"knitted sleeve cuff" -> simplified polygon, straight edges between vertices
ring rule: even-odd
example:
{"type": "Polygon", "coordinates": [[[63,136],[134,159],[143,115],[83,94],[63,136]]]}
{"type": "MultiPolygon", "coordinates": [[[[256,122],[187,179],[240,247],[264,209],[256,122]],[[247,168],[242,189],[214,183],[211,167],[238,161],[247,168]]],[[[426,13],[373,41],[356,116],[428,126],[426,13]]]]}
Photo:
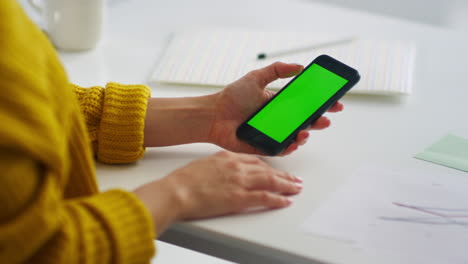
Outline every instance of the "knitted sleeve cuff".
{"type": "Polygon", "coordinates": [[[113,257],[116,263],[148,263],[148,260],[154,255],[155,251],[154,241],[155,237],[152,220],[151,216],[139,199],[129,192],[117,189],[104,192],[82,200],[81,203],[87,207],[107,226],[106,231],[111,238],[113,257]]]}
{"type": "Polygon", "coordinates": [[[105,89],[99,86],[95,86],[88,88],[84,88],[77,85],[71,84],[79,102],[81,110],[84,115],[85,120],[89,136],[93,146],[93,149],[96,153],[97,147],[98,131],[101,119],[104,100],[105,89]]]}
{"type": "Polygon", "coordinates": [[[148,99],[150,95],[150,89],[144,85],[125,85],[114,83],[108,83],[106,87],[105,92],[102,115],[98,133],[98,147],[97,156],[100,161],[107,163],[126,163],[133,162],[141,158],[144,153],[143,141],[144,139],[144,128],[148,99]]]}

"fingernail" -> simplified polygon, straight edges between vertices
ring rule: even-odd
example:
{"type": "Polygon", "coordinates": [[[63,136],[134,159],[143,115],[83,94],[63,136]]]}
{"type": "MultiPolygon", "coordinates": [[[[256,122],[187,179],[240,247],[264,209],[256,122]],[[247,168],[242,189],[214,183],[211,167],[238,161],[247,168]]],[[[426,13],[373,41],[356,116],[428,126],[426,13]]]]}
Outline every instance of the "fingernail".
{"type": "Polygon", "coordinates": [[[296,176],[294,176],[296,182],[298,182],[302,183],[303,181],[304,180],[300,177],[296,176]]]}
{"type": "Polygon", "coordinates": [[[293,203],[293,200],[291,198],[287,197],[284,198],[284,199],[287,205],[289,205],[293,203]]]}
{"type": "Polygon", "coordinates": [[[301,190],[303,187],[304,186],[300,183],[294,183],[294,184],[297,188],[301,190]]]}

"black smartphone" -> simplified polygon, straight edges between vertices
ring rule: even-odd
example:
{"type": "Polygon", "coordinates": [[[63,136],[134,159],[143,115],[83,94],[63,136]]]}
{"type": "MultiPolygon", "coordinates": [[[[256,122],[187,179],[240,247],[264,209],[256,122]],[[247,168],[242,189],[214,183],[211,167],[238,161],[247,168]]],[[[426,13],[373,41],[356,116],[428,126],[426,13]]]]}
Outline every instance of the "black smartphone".
{"type": "Polygon", "coordinates": [[[275,156],[283,151],[293,142],[300,130],[303,130],[313,123],[321,116],[336,102],[359,81],[360,77],[358,71],[335,59],[327,55],[320,55],[315,59],[299,74],[289,82],[270,100],[238,127],[237,132],[237,137],[253,146],[267,155],[275,156]]]}

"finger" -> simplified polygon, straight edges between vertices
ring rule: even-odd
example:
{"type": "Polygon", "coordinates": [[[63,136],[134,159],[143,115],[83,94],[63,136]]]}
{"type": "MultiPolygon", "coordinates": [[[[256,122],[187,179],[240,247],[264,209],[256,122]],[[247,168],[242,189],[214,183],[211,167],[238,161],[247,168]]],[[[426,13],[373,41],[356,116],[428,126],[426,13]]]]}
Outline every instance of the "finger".
{"type": "Polygon", "coordinates": [[[330,126],[331,122],[327,117],[323,116],[322,116],[309,127],[309,130],[320,130],[326,128],[330,126]]]}
{"type": "Polygon", "coordinates": [[[278,177],[280,177],[288,181],[293,182],[302,182],[302,179],[293,175],[290,173],[283,171],[278,171],[277,173],[278,177]]]}
{"type": "Polygon", "coordinates": [[[294,142],[290,144],[279,156],[286,156],[290,154],[298,149],[298,145],[294,142]]]}
{"type": "Polygon", "coordinates": [[[287,172],[279,171],[278,173],[278,177],[280,177],[284,179],[292,182],[301,183],[303,182],[302,178],[295,176],[287,172]]]}
{"type": "Polygon", "coordinates": [[[299,132],[297,136],[295,142],[296,140],[296,143],[300,146],[304,145],[307,141],[309,137],[310,134],[309,133],[307,130],[303,130],[299,132]]]}
{"type": "Polygon", "coordinates": [[[302,184],[294,180],[294,178],[285,178],[287,177],[284,172],[269,168],[259,166],[247,165],[251,167],[246,169],[249,176],[245,178],[243,186],[249,190],[265,190],[273,192],[292,194],[296,194],[302,190],[302,184]]]}
{"type": "Polygon", "coordinates": [[[326,111],[331,112],[339,112],[343,110],[344,109],[344,105],[340,102],[336,102],[336,103],[326,111]]]}
{"type": "Polygon", "coordinates": [[[252,191],[254,192],[250,192],[245,196],[245,200],[244,204],[247,208],[252,207],[256,207],[261,206],[269,208],[280,208],[288,206],[293,202],[290,198],[277,194],[265,191],[252,191]]]}
{"type": "Polygon", "coordinates": [[[280,62],[276,62],[272,64],[263,68],[252,71],[247,74],[250,78],[251,77],[256,80],[257,84],[262,88],[271,82],[279,78],[285,78],[294,76],[300,73],[303,69],[303,65],[293,64],[289,64],[280,62]]]}
{"type": "Polygon", "coordinates": [[[310,135],[308,131],[309,130],[311,129],[309,127],[308,130],[303,130],[299,132],[296,138],[295,142],[294,142],[288,146],[288,148],[281,153],[280,156],[286,156],[297,150],[299,147],[306,144],[310,135]]]}

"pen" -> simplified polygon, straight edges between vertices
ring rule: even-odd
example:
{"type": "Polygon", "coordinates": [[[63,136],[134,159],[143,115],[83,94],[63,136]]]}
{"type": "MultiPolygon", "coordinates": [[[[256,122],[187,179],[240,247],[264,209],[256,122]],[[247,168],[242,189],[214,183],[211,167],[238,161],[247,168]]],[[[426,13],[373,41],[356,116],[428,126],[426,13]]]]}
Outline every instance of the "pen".
{"type": "Polygon", "coordinates": [[[316,49],[320,48],[333,46],[348,43],[356,39],[356,38],[352,37],[351,38],[341,39],[317,44],[301,47],[280,51],[268,53],[263,52],[258,54],[257,57],[258,60],[262,60],[268,58],[277,57],[294,53],[305,51],[312,49],[316,49]]]}

